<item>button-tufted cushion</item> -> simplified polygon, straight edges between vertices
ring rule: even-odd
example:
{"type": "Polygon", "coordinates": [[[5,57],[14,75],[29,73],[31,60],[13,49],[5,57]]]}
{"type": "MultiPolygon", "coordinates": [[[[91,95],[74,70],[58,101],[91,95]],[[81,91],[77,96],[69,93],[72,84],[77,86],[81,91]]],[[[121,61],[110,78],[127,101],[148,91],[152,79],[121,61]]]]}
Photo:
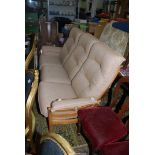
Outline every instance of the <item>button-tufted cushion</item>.
{"type": "Polygon", "coordinates": [[[120,141],[122,142],[117,142],[109,144],[102,146],[102,147],[100,151],[101,155],[129,155],[129,142],[127,141],[120,141]]]}
{"type": "Polygon", "coordinates": [[[42,55],[40,57],[40,67],[41,69],[43,65],[54,64],[64,64],[64,63],[68,58],[73,51],[74,48],[76,47],[79,40],[79,38],[83,33],[80,29],[76,28],[72,28],[70,32],[69,38],[68,38],[66,42],[62,48],[58,47],[43,46],[42,49],[42,55]],[[54,61],[55,58],[58,61],[54,61]]]}
{"type": "Polygon", "coordinates": [[[64,64],[64,67],[68,74],[70,79],[72,80],[73,78],[79,70],[83,64],[86,60],[89,54],[91,48],[94,43],[98,42],[98,40],[93,36],[90,34],[86,33],[81,36],[77,46],[72,53],[68,59],[64,64]]]}
{"type": "Polygon", "coordinates": [[[60,61],[61,59],[62,64],[64,64],[70,55],[73,51],[73,50],[77,45],[79,41],[80,36],[85,33],[82,33],[84,32],[79,29],[75,27],[73,28],[72,28],[70,32],[69,37],[64,45],[60,56],[60,61]]]}
{"type": "Polygon", "coordinates": [[[124,137],[127,133],[127,130],[125,126],[121,121],[115,112],[114,113],[110,107],[92,107],[94,108],[83,109],[79,110],[78,113],[79,119],[82,126],[82,129],[87,138],[88,138],[93,146],[96,150],[100,150],[103,145],[117,141],[124,137]]]}
{"type": "MultiPolygon", "coordinates": [[[[43,65],[41,71],[41,79],[42,81],[53,82],[70,83],[71,83],[71,81],[80,69],[82,65],[86,60],[87,59],[91,48],[96,41],[97,43],[97,39],[91,35],[86,33],[80,37],[80,40],[76,48],[75,47],[72,53],[64,65],[64,67],[59,63],[60,64],[59,67],[57,62],[57,65],[43,65]]],[[[50,58],[48,57],[46,62],[47,64],[50,60],[50,58]]],[[[58,61],[56,58],[54,61],[58,61]]]]}
{"type": "Polygon", "coordinates": [[[115,78],[119,70],[121,63],[125,60],[120,54],[116,52],[112,49],[102,42],[96,42],[93,46],[90,51],[90,54],[88,58],[82,66],[82,67],[75,77],[73,78],[72,82],[72,86],[74,90],[79,97],[93,97],[97,99],[99,99],[111,84],[115,78]]]}

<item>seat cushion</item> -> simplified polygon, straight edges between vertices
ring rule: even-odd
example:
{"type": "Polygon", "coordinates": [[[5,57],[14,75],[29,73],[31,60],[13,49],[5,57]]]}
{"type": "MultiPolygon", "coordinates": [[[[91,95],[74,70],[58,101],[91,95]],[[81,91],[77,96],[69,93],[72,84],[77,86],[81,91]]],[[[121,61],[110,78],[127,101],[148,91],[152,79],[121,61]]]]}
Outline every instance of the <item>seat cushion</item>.
{"type": "Polygon", "coordinates": [[[64,99],[68,99],[75,98],[77,97],[75,93],[70,84],[55,83],[49,82],[51,83],[47,82],[42,82],[44,81],[40,82],[38,90],[38,96],[39,106],[42,116],[43,114],[46,118],[48,114],[47,109],[49,106],[50,108],[50,103],[54,100],[59,98],[64,99]]]}
{"type": "Polygon", "coordinates": [[[45,55],[54,54],[59,55],[62,49],[62,47],[48,46],[43,46],[42,49],[42,54],[45,55]]]}
{"type": "Polygon", "coordinates": [[[126,128],[117,115],[112,111],[110,107],[92,107],[94,108],[82,109],[84,110],[79,110],[78,114],[82,127],[83,131],[87,138],[88,138],[95,149],[96,150],[98,150],[105,144],[111,143],[117,141],[122,138],[127,134],[127,130],[126,128]]]}
{"type": "Polygon", "coordinates": [[[46,65],[42,67],[41,72],[41,80],[43,81],[50,82],[54,82],[63,83],[70,84],[71,82],[69,78],[67,73],[62,66],[54,65],[46,65]]]}
{"type": "Polygon", "coordinates": [[[60,56],[54,55],[43,55],[43,53],[40,57],[39,62],[40,66],[40,70],[44,65],[53,65],[51,64],[57,65],[61,65],[61,63],[59,57],[60,56]]]}
{"type": "Polygon", "coordinates": [[[117,142],[109,144],[103,146],[100,151],[101,153],[101,155],[129,155],[129,142],[127,141],[120,141],[122,142],[117,142]]]}

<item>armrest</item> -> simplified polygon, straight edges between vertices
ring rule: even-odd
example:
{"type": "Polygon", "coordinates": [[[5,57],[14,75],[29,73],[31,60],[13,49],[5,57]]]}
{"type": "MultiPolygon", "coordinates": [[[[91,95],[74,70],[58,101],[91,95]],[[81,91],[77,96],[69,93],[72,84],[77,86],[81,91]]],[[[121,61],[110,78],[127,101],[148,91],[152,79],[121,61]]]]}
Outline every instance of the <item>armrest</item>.
{"type": "Polygon", "coordinates": [[[88,105],[92,106],[91,105],[99,104],[99,101],[94,98],[79,98],[75,99],[63,99],[65,100],[61,99],[63,100],[60,99],[53,102],[52,101],[51,107],[51,111],[53,112],[59,110],[73,109],[77,109],[83,107],[90,106],[88,105]]]}

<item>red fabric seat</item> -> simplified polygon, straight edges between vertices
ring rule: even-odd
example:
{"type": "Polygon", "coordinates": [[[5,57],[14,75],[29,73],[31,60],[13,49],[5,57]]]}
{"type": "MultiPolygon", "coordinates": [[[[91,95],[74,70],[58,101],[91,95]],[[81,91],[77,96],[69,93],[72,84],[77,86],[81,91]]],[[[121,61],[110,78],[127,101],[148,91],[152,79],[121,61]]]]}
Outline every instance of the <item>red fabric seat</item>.
{"type": "Polygon", "coordinates": [[[100,150],[101,147],[106,144],[118,141],[119,140],[124,137],[127,133],[128,132],[125,126],[119,118],[115,112],[114,113],[110,107],[94,107],[92,108],[82,109],[78,111],[79,120],[82,127],[82,130],[85,136],[88,138],[92,145],[95,150],[100,150]]]}
{"type": "Polygon", "coordinates": [[[123,141],[121,142],[117,142],[109,144],[103,146],[100,151],[101,155],[129,155],[129,142],[127,141],[123,141]]]}

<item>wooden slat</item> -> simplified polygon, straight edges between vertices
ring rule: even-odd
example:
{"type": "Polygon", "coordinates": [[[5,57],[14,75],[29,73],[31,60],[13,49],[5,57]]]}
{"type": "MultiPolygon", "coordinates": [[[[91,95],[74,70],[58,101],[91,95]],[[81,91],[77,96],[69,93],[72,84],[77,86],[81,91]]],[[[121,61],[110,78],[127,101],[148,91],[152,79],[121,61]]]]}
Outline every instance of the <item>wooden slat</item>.
{"type": "Polygon", "coordinates": [[[51,125],[54,124],[52,125],[56,124],[54,125],[59,124],[74,124],[78,122],[78,119],[76,117],[75,119],[71,119],[63,120],[55,120],[49,121],[49,125],[51,125]]]}

